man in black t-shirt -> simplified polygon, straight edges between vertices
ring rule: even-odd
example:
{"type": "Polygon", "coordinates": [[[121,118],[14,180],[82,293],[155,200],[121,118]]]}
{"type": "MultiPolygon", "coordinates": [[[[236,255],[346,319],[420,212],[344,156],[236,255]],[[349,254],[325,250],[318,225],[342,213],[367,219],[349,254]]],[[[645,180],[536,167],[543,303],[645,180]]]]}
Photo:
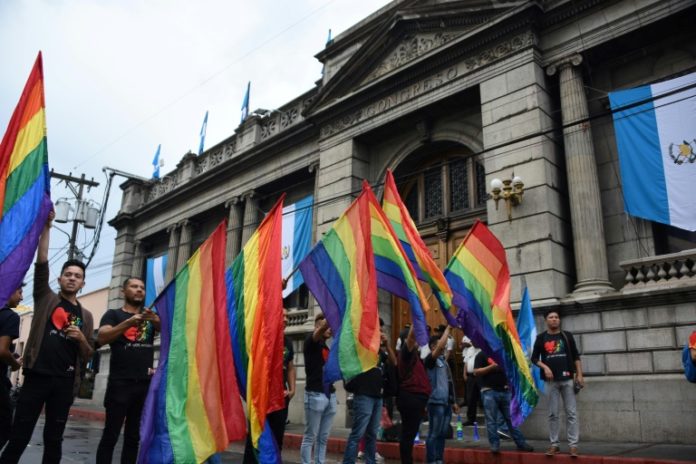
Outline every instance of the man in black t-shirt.
{"type": "Polygon", "coordinates": [[[487,435],[492,453],[496,454],[500,452],[500,439],[498,432],[499,415],[502,416],[519,451],[532,452],[533,448],[526,441],[520,430],[512,426],[510,415],[510,408],[511,394],[508,388],[505,371],[481,350],[476,356],[474,363],[474,374],[479,384],[486,422],[487,435]]]}
{"type": "Polygon", "coordinates": [[[552,456],[559,453],[559,400],[562,396],[566,414],[566,424],[567,436],[571,457],[578,457],[579,424],[578,420],[574,387],[576,383],[578,388],[584,387],[584,381],[580,356],[572,333],[560,329],[561,321],[558,311],[550,310],[545,313],[546,331],[538,335],[535,341],[531,361],[542,369],[546,386],[546,390],[549,395],[549,434],[551,445],[545,454],[552,456]]]}
{"type": "Polygon", "coordinates": [[[10,397],[11,383],[8,377],[8,368],[14,371],[18,370],[21,366],[21,359],[16,359],[14,353],[15,346],[13,341],[19,337],[19,326],[20,320],[18,315],[13,310],[23,298],[23,291],[21,285],[11,296],[6,306],[0,309],[0,448],[1,450],[9,438],[12,420],[12,409],[10,397]]]}
{"type": "Polygon", "coordinates": [[[323,314],[318,314],[315,318],[315,327],[313,332],[306,337],[304,344],[304,353],[306,380],[304,397],[305,421],[305,427],[300,451],[302,464],[321,464],[325,462],[326,451],[330,429],[336,412],[336,401],[335,390],[332,384],[325,387],[323,380],[323,371],[324,365],[328,359],[329,351],[325,341],[331,337],[331,330],[323,314]],[[312,449],[314,449],[314,458],[312,461],[312,449]]]}
{"type": "Polygon", "coordinates": [[[68,260],[63,265],[58,279],[59,293],[55,293],[49,286],[48,254],[51,226],[54,215],[51,211],[40,237],[37,251],[33,286],[34,308],[31,328],[23,354],[24,382],[17,401],[10,438],[0,458],[0,464],[17,463],[29,442],[41,412],[44,408],[44,425],[43,436],[44,448],[42,462],[46,464],[61,462],[63,434],[73,400],[79,388],[81,370],[93,354],[92,338],[93,322],[91,313],[79,303],[76,295],[85,285],[85,264],[76,260],[68,260]]]}
{"type": "Polygon", "coordinates": [[[152,310],[144,308],[145,284],[141,279],[131,277],[124,282],[122,291],[125,302],[123,308],[108,310],[102,317],[98,334],[98,345],[110,344],[111,349],[109,377],[104,402],[106,410],[105,426],[97,451],[96,460],[97,464],[106,464],[111,463],[114,448],[125,419],[123,447],[121,457],[121,463],[136,463],[139,443],[139,431],[142,408],[148,391],[153,365],[153,345],[155,333],[160,327],[159,317],[152,310]]]}

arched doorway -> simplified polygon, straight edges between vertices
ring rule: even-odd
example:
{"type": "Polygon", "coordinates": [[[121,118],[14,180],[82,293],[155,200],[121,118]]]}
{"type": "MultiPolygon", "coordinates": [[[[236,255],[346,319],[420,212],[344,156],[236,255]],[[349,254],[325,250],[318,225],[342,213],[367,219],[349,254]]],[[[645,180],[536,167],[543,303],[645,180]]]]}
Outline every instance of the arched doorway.
{"type": "MultiPolygon", "coordinates": [[[[407,156],[393,171],[399,192],[433,257],[441,269],[445,268],[452,255],[476,219],[486,220],[486,198],[485,172],[482,160],[462,144],[451,142],[435,142],[420,148],[407,156]]],[[[409,304],[393,296],[392,301],[392,339],[396,339],[402,327],[410,321],[409,304]]],[[[463,396],[462,363],[459,344],[462,334],[458,331],[454,334],[455,348],[451,361],[458,396],[463,396]]],[[[423,287],[431,307],[426,317],[428,325],[433,329],[446,321],[435,298],[429,288],[423,287]]]]}

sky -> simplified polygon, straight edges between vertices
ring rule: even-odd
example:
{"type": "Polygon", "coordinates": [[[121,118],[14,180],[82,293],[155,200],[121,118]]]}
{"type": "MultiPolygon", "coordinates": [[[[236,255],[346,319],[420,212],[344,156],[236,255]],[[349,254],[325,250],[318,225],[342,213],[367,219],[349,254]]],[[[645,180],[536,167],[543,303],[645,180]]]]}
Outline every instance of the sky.
{"type": "MultiPolygon", "coordinates": [[[[56,172],[91,177],[101,185],[90,190],[85,197],[102,205],[106,178],[101,169],[106,166],[145,177],[152,176],[152,161],[158,144],[162,144],[163,174],[173,169],[187,150],[197,152],[204,112],[210,111],[205,146],[210,147],[232,135],[240,121],[240,110],[247,82],[251,81],[250,109],[274,109],[312,88],[321,75],[321,64],[313,56],[324,48],[330,28],[334,37],[389,2],[385,0],[273,0],[237,1],[121,0],[117,2],[77,0],[0,0],[0,130],[5,130],[39,50],[43,53],[46,102],[49,164],[56,172]]],[[[114,248],[115,230],[105,225],[96,255],[88,268],[85,293],[109,285],[114,248]]],[[[50,259],[53,282],[66,256],[69,225],[57,225],[51,237],[50,259]]],[[[119,184],[126,179],[116,177],[112,186],[105,217],[107,221],[117,214],[121,200],[119,184]]],[[[53,201],[72,194],[54,180],[51,185],[53,201]]],[[[89,253],[92,234],[81,229],[77,243],[89,253]]],[[[23,302],[31,304],[30,286],[23,302]]]]}

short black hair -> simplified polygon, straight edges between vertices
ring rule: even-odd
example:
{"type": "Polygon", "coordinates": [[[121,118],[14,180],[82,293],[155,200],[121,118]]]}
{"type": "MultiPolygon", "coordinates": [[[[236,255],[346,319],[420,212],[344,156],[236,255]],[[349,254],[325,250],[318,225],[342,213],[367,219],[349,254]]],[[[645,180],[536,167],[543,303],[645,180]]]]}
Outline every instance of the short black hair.
{"type": "Polygon", "coordinates": [[[436,335],[429,337],[429,346],[431,346],[436,344],[439,342],[440,338],[439,336],[434,336],[436,335]]]}
{"type": "Polygon", "coordinates": [[[133,280],[138,280],[142,282],[144,285],[145,281],[142,278],[138,277],[130,276],[132,277],[129,277],[124,280],[123,285],[122,287],[125,289],[130,281],[133,280]]]}
{"type": "Polygon", "coordinates": [[[74,259],[70,259],[72,260],[67,260],[63,265],[61,269],[61,276],[67,267],[75,266],[81,268],[83,272],[83,280],[86,276],[86,266],[82,261],[74,259]]]}
{"type": "Polygon", "coordinates": [[[379,321],[380,327],[383,327],[384,325],[384,321],[380,316],[379,321]]]}
{"type": "Polygon", "coordinates": [[[551,313],[556,313],[559,317],[560,319],[561,315],[560,310],[552,308],[548,309],[546,309],[543,314],[545,320],[551,313]]]}

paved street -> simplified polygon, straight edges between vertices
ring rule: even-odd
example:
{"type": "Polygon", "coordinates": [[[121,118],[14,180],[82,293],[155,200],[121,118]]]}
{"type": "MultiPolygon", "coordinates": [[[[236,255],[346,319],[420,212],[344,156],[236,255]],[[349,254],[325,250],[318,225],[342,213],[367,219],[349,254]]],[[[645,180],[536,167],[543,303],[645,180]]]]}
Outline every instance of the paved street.
{"type": "MultiPolygon", "coordinates": [[[[90,420],[72,416],[69,420],[64,436],[62,463],[68,464],[79,463],[94,463],[97,446],[100,440],[103,422],[90,420]]],[[[33,464],[41,462],[43,447],[42,433],[43,429],[43,415],[38,423],[28,447],[20,461],[23,464],[33,464]]],[[[243,444],[233,444],[227,452],[223,453],[222,463],[240,463],[243,455],[243,444]]],[[[299,450],[295,449],[284,450],[282,462],[291,464],[300,463],[299,450]]],[[[334,464],[341,461],[342,455],[338,454],[328,454],[327,459],[327,464],[334,464]]],[[[120,450],[123,442],[119,440],[114,453],[113,463],[120,463],[120,450]]],[[[399,462],[394,460],[385,461],[390,464],[399,462]]]]}

